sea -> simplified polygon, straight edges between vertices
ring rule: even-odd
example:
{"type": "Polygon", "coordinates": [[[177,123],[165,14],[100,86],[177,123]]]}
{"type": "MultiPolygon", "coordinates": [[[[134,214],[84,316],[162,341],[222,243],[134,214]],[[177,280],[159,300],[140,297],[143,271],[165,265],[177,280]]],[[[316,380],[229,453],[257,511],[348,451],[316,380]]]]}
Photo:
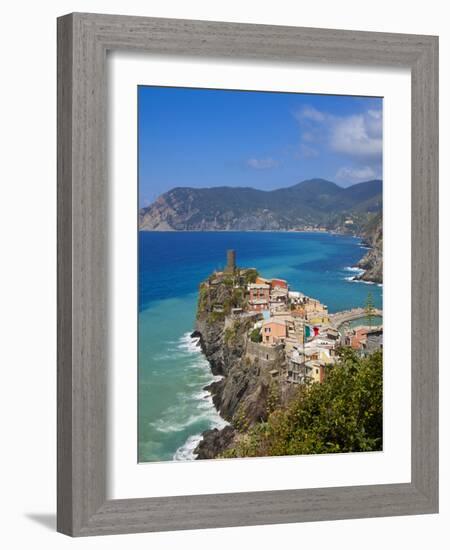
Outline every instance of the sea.
{"type": "Polygon", "coordinates": [[[382,285],[352,281],[359,270],[353,266],[367,252],[359,238],[325,233],[289,232],[139,232],[139,341],[138,368],[139,462],[183,460],[192,460],[203,431],[227,425],[214,408],[210,394],[204,388],[215,379],[210,370],[209,365],[191,334],[194,329],[199,284],[211,273],[224,267],[227,249],[235,249],[237,266],[256,268],[262,276],[283,278],[289,282],[291,290],[298,290],[327,304],[330,313],[354,307],[363,307],[370,292],[375,307],[382,309],[382,285]]]}

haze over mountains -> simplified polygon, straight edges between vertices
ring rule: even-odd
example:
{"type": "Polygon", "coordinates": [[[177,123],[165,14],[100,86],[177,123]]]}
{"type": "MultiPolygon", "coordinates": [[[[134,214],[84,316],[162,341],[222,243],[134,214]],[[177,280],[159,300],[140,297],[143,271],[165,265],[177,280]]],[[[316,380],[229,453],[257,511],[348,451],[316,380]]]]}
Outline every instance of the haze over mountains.
{"type": "Polygon", "coordinates": [[[376,213],[382,210],[382,180],[367,181],[343,188],[332,182],[322,179],[311,179],[299,183],[293,186],[269,191],[264,191],[246,187],[223,187],[201,188],[177,187],[165,193],[149,206],[141,209],[139,213],[139,229],[148,231],[219,230],[287,230],[300,229],[311,226],[335,229],[339,227],[350,217],[356,225],[363,225],[376,213]]]}

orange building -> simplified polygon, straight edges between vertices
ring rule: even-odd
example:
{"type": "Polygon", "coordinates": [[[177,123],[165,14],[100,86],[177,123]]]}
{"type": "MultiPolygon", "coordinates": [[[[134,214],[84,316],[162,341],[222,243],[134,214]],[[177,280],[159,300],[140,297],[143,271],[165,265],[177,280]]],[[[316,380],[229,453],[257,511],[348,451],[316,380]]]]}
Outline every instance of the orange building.
{"type": "Polygon", "coordinates": [[[271,282],[271,288],[274,289],[278,287],[279,288],[287,289],[288,287],[287,281],[286,280],[278,279],[272,279],[271,282]]]}
{"type": "Polygon", "coordinates": [[[354,330],[354,335],[350,336],[351,340],[351,347],[356,350],[360,350],[363,348],[367,341],[367,329],[363,328],[362,328],[354,330]]]}
{"type": "Polygon", "coordinates": [[[262,329],[262,343],[271,345],[279,343],[284,342],[287,336],[287,328],[285,320],[278,320],[272,318],[268,320],[263,322],[262,329]]]}

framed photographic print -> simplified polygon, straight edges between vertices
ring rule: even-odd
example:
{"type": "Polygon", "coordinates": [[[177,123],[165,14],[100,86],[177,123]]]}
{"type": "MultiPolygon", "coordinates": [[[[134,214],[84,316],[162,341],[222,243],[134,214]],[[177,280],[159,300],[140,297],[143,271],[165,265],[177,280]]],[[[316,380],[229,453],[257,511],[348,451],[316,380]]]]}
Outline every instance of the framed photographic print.
{"type": "Polygon", "coordinates": [[[58,21],[58,530],[72,536],[261,524],[438,512],[437,217],[438,115],[437,37],[85,14],[71,14],[58,21]]]}

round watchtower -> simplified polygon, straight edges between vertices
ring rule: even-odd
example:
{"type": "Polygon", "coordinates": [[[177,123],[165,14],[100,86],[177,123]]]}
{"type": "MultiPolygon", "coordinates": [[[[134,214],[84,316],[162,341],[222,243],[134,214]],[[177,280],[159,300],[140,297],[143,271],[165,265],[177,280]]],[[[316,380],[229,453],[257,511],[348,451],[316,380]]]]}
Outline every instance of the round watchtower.
{"type": "Polygon", "coordinates": [[[235,250],[231,249],[227,250],[227,264],[225,270],[228,273],[234,273],[236,268],[236,254],[235,250]]]}

